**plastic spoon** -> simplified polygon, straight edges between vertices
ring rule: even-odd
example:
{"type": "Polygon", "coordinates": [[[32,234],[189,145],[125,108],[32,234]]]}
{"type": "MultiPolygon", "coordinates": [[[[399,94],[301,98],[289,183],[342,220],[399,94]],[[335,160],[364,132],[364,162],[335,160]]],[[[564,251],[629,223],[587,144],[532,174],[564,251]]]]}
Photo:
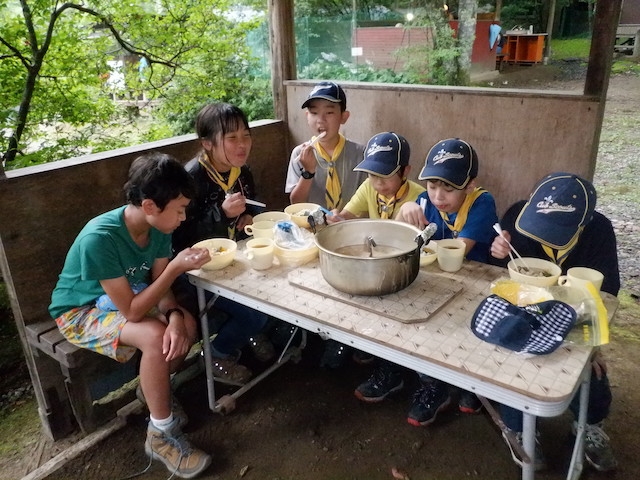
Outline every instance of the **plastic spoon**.
{"type": "Polygon", "coordinates": [[[506,238],[503,234],[503,231],[499,223],[493,225],[494,230],[503,238],[510,248],[509,255],[511,259],[514,263],[515,266],[517,263],[511,252],[512,250],[520,261],[522,265],[525,269],[529,271],[531,270],[521,256],[513,246],[506,238]]]}

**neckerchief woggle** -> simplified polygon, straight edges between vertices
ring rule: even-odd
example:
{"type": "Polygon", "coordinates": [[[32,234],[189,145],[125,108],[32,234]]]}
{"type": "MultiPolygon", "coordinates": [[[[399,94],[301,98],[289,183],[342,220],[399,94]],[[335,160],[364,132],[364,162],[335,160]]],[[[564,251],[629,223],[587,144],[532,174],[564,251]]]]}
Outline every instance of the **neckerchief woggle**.
{"type": "Polygon", "coordinates": [[[395,208],[396,204],[402,201],[407,194],[409,190],[409,182],[405,180],[396,193],[396,194],[390,197],[385,197],[384,195],[378,194],[377,195],[378,212],[381,219],[387,219],[392,218],[395,208]]]}
{"type": "MultiPolygon", "coordinates": [[[[221,174],[216,170],[207,152],[203,152],[200,156],[198,160],[206,171],[211,180],[221,187],[226,194],[231,192],[233,186],[239,177],[241,172],[241,168],[233,166],[231,167],[227,181],[225,181],[221,174]]],[[[237,218],[228,227],[228,238],[233,239],[235,238],[237,218]]]]}

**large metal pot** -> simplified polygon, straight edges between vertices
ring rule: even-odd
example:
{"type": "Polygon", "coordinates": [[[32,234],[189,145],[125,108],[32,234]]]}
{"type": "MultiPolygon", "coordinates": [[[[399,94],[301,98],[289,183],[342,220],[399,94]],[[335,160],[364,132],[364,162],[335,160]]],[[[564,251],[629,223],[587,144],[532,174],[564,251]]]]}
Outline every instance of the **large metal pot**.
{"type": "Polygon", "coordinates": [[[319,251],[319,260],[322,275],[329,284],[338,290],[349,294],[375,296],[390,294],[405,288],[415,280],[419,271],[420,246],[422,246],[421,231],[408,224],[391,220],[362,219],[345,221],[330,225],[317,233],[315,238],[319,251]]]}

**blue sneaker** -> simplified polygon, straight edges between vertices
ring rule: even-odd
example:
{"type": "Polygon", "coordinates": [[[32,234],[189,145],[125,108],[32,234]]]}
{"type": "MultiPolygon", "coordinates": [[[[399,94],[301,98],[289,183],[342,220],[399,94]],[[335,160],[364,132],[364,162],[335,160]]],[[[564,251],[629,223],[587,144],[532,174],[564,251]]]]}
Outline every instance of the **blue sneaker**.
{"type": "Polygon", "coordinates": [[[385,365],[376,368],[374,372],[368,380],[357,387],[354,393],[359,400],[369,403],[376,403],[381,401],[391,394],[402,389],[404,385],[401,372],[393,367],[385,365]]]}
{"type": "Polygon", "coordinates": [[[407,418],[408,423],[414,426],[426,426],[434,422],[438,413],[447,408],[451,402],[451,398],[448,392],[447,385],[437,380],[430,380],[422,385],[414,394],[414,399],[407,418]]]}

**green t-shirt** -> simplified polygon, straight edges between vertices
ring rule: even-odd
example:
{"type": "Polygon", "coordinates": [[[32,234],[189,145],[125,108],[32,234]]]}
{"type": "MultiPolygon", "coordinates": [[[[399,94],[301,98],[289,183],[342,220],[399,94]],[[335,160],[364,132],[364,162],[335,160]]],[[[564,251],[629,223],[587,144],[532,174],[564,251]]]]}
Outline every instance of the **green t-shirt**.
{"type": "MultiPolygon", "coordinates": [[[[344,208],[357,217],[366,217],[376,219],[381,219],[380,215],[378,211],[377,194],[376,190],[372,187],[368,177],[360,186],[344,208]]],[[[396,204],[391,217],[392,219],[396,218],[402,204],[409,202],[415,202],[420,194],[426,190],[423,187],[412,181],[408,180],[409,184],[409,190],[401,202],[396,204]]]]}
{"type": "Polygon", "coordinates": [[[97,216],[88,222],[75,239],[67,255],[64,266],[52,295],[52,300],[48,310],[54,319],[73,308],[92,304],[99,297],[105,293],[100,284],[100,280],[117,278],[125,276],[131,285],[141,283],[151,284],[151,269],[156,259],[171,257],[171,234],[165,234],[154,228],[150,229],[148,246],[142,248],[133,241],[124,222],[124,212],[126,205],[97,216]]]}

